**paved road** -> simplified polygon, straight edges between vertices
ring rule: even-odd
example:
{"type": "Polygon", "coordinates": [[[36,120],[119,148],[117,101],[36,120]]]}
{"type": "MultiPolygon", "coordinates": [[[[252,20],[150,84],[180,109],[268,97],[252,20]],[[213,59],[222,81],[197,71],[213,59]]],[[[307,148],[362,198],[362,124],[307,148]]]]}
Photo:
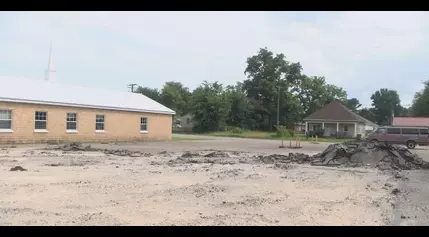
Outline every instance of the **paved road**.
{"type": "MultiPolygon", "coordinates": [[[[180,141],[179,145],[189,148],[193,146],[197,148],[206,147],[203,149],[222,149],[238,151],[260,152],[269,153],[287,153],[292,152],[313,153],[317,153],[323,151],[330,143],[325,143],[313,144],[307,141],[301,141],[300,143],[301,149],[278,148],[281,144],[281,140],[255,139],[244,138],[224,137],[219,137],[199,135],[177,134],[173,134],[174,137],[187,138],[203,139],[205,140],[180,141]]],[[[291,141],[285,140],[284,143],[285,146],[289,146],[291,141]]],[[[296,146],[296,141],[292,141],[292,146],[296,146]]]]}

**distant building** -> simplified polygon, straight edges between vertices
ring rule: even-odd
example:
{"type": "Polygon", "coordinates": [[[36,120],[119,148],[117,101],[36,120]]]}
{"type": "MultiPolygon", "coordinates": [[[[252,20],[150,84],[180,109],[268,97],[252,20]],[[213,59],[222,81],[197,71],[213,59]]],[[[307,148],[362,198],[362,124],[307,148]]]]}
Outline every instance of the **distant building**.
{"type": "Polygon", "coordinates": [[[349,138],[355,137],[359,134],[363,137],[378,127],[378,125],[366,119],[355,113],[349,109],[339,101],[334,100],[321,109],[315,112],[304,119],[306,125],[305,126],[307,132],[310,131],[323,130],[326,137],[334,137],[349,138]]]}
{"type": "Polygon", "coordinates": [[[173,126],[174,131],[177,132],[192,132],[193,128],[195,123],[194,124],[193,118],[191,114],[186,114],[176,119],[175,123],[173,126]]]}
{"type": "Polygon", "coordinates": [[[121,141],[144,140],[170,140],[172,136],[172,116],[176,112],[141,94],[100,89],[94,89],[64,84],[56,82],[56,72],[53,65],[52,54],[50,53],[48,68],[45,72],[45,80],[36,80],[8,77],[0,77],[0,139],[0,143],[26,143],[56,141],[121,141]]]}
{"type": "Polygon", "coordinates": [[[294,132],[305,132],[305,130],[306,124],[304,123],[296,123],[295,126],[294,130],[296,131],[294,132]]]}
{"type": "Polygon", "coordinates": [[[423,117],[395,117],[394,116],[392,125],[395,126],[407,127],[405,126],[413,127],[429,127],[429,118],[423,117]]]}

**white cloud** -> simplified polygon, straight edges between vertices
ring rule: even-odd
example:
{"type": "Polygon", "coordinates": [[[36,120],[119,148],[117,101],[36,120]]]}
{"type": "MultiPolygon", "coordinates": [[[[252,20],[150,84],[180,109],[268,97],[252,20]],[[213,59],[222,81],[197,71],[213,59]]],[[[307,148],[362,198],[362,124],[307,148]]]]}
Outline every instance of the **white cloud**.
{"type": "MultiPolygon", "coordinates": [[[[410,60],[428,50],[426,43],[428,39],[428,14],[424,12],[337,12],[317,14],[317,17],[311,17],[313,13],[307,13],[302,17],[303,13],[237,12],[29,12],[25,13],[0,13],[0,19],[7,19],[6,23],[0,24],[0,30],[4,33],[0,37],[0,63],[7,65],[19,65],[24,76],[41,77],[47,62],[47,51],[50,38],[54,40],[54,55],[58,73],[58,80],[99,86],[101,82],[105,87],[124,88],[127,83],[134,82],[156,88],[169,80],[177,80],[193,88],[204,80],[218,80],[226,84],[231,84],[244,79],[245,58],[252,55],[261,47],[266,47],[278,53],[284,53],[290,61],[301,61],[305,74],[325,76],[329,82],[345,87],[352,96],[357,96],[365,104],[369,104],[369,97],[373,91],[382,87],[398,89],[405,104],[410,102],[414,91],[404,90],[403,81],[415,80],[414,85],[425,79],[420,76],[428,72],[424,70],[407,78],[398,77],[393,71],[405,69],[388,67],[390,62],[406,59],[410,60]],[[379,75],[391,75],[380,79],[379,75]]],[[[4,69],[0,74],[18,73],[18,67],[13,70],[4,69]]]]}

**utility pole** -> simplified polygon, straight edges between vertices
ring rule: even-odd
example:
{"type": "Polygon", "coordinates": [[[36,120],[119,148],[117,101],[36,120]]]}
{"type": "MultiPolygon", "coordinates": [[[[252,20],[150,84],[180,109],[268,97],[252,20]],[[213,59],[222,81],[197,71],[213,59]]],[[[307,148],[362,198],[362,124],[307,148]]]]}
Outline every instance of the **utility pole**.
{"type": "Polygon", "coordinates": [[[277,127],[279,127],[280,123],[279,119],[279,115],[280,107],[279,109],[280,95],[280,86],[278,87],[278,91],[277,106],[277,127]]]}
{"type": "Polygon", "coordinates": [[[134,87],[138,85],[134,83],[131,84],[129,84],[128,87],[129,88],[131,89],[131,92],[134,92],[134,87]]]}

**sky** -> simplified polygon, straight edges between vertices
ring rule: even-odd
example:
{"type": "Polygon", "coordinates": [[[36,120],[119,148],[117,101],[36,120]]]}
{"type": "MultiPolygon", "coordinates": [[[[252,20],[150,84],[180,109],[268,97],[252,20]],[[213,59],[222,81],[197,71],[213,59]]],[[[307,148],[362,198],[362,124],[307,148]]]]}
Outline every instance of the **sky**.
{"type": "Polygon", "coordinates": [[[306,75],[326,77],[328,83],[343,87],[351,98],[356,97],[365,106],[370,106],[372,93],[381,88],[398,90],[403,107],[410,105],[415,92],[422,90],[422,82],[429,79],[429,13],[423,12],[226,12],[171,12],[0,12],[0,76],[15,76],[42,79],[48,64],[50,40],[53,44],[52,53],[58,81],[70,84],[128,91],[127,85],[132,83],[153,88],[161,88],[166,81],[178,81],[193,90],[204,80],[212,82],[217,81],[226,85],[245,80],[246,58],[255,55],[261,47],[266,47],[275,53],[283,53],[290,62],[300,62],[306,75]]]}

